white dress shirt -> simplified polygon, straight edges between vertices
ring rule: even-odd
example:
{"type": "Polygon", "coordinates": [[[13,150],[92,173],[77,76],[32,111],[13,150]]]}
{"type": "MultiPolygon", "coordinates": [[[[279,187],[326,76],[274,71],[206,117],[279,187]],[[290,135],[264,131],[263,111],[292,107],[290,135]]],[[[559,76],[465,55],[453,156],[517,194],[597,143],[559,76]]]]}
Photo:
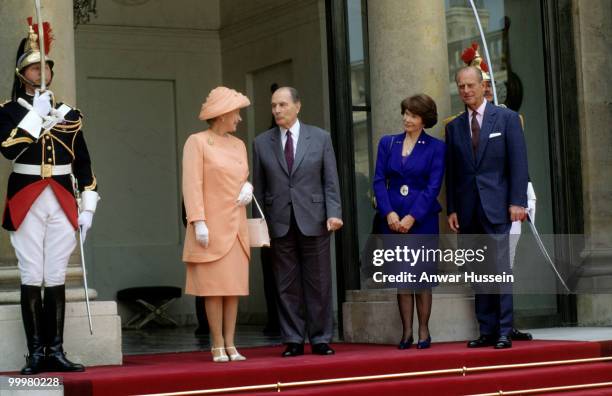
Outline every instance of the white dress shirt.
{"type": "MultiPolygon", "coordinates": [[[[300,129],[300,122],[296,119],[295,123],[288,129],[292,132],[291,133],[293,144],[293,153],[295,158],[298,139],[299,139],[300,129]]],[[[287,129],[285,128],[279,127],[281,132],[281,145],[284,152],[285,145],[287,140],[287,129]]]]}

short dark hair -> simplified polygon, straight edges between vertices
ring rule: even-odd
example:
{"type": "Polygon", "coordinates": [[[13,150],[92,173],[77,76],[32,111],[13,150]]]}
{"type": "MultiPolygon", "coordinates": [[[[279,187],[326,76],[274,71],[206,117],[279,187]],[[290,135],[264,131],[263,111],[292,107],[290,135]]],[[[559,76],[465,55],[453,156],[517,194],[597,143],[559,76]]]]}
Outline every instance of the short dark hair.
{"type": "Polygon", "coordinates": [[[406,111],[419,116],[422,120],[425,128],[431,128],[437,123],[438,117],[436,102],[429,96],[425,94],[418,94],[404,99],[401,103],[401,114],[403,115],[406,111]]]}
{"type": "Polygon", "coordinates": [[[472,70],[477,76],[478,77],[478,81],[481,82],[483,81],[483,75],[481,70],[474,66],[464,66],[457,70],[457,71],[455,75],[455,80],[456,84],[458,82],[458,78],[460,74],[468,70],[472,70]]]}
{"type": "Polygon", "coordinates": [[[288,86],[282,86],[284,87],[280,87],[275,90],[274,93],[280,90],[284,89],[288,90],[292,99],[293,103],[297,103],[301,101],[300,98],[299,92],[295,88],[288,86]]]}

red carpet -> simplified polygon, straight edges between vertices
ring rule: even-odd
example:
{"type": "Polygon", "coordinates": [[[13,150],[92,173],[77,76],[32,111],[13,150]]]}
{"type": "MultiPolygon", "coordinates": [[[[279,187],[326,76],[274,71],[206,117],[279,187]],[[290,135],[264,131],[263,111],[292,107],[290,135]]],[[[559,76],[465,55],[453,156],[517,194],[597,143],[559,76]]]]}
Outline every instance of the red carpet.
{"type": "MultiPolygon", "coordinates": [[[[464,343],[434,343],[429,350],[411,350],[400,351],[391,346],[351,344],[334,344],[337,355],[324,357],[309,354],[295,358],[279,358],[282,347],[240,349],[249,360],[243,362],[213,363],[208,352],[125,356],[123,366],[91,367],[84,373],[69,373],[64,375],[65,395],[124,395],[182,391],[321,379],[481,366],[600,357],[612,355],[612,342],[531,341],[527,342],[515,342],[511,350],[495,350],[491,348],[467,349],[464,343]]],[[[456,374],[431,377],[297,388],[281,392],[290,395],[329,395],[348,394],[352,396],[367,395],[460,395],[545,387],[601,382],[612,382],[612,362],[579,364],[567,366],[506,370],[461,376],[456,374]]],[[[601,395],[612,394],[612,388],[568,393],[563,394],[601,395]]],[[[273,390],[256,394],[273,394],[273,390]]]]}

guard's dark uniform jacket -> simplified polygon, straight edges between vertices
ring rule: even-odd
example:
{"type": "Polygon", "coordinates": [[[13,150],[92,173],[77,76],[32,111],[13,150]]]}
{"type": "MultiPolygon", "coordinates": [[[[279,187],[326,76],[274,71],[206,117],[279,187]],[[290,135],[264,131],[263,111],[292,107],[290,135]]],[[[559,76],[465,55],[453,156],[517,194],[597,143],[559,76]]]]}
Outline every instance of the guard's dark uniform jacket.
{"type": "MultiPolygon", "coordinates": [[[[38,140],[17,126],[29,111],[15,101],[9,101],[0,106],[0,152],[8,159],[21,164],[38,165],[41,169],[40,175],[31,175],[12,172],[9,177],[6,202],[3,215],[2,227],[10,231],[17,230],[34,202],[41,192],[48,186],[52,188],[57,199],[71,224],[76,230],[78,213],[72,181],[70,174],[52,175],[53,165],[72,165],[72,171],[77,181],[79,191],[97,190],[96,178],[92,172],[90,158],[82,130],[82,115],[78,109],[71,109],[64,117],[65,121],[56,125],[52,129],[42,132],[38,140]]],[[[22,97],[31,104],[33,99],[28,94],[22,97]]],[[[62,103],[57,103],[54,108],[59,109],[62,103]]]]}

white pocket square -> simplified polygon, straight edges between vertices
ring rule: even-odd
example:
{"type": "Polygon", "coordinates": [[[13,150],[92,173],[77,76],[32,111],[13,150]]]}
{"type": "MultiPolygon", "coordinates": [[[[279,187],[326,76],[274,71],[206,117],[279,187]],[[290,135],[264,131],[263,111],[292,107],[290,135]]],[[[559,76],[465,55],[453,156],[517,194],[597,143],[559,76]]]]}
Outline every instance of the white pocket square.
{"type": "Polygon", "coordinates": [[[501,132],[494,132],[496,133],[491,133],[489,136],[489,138],[494,138],[500,136],[501,136],[501,132]]]}

